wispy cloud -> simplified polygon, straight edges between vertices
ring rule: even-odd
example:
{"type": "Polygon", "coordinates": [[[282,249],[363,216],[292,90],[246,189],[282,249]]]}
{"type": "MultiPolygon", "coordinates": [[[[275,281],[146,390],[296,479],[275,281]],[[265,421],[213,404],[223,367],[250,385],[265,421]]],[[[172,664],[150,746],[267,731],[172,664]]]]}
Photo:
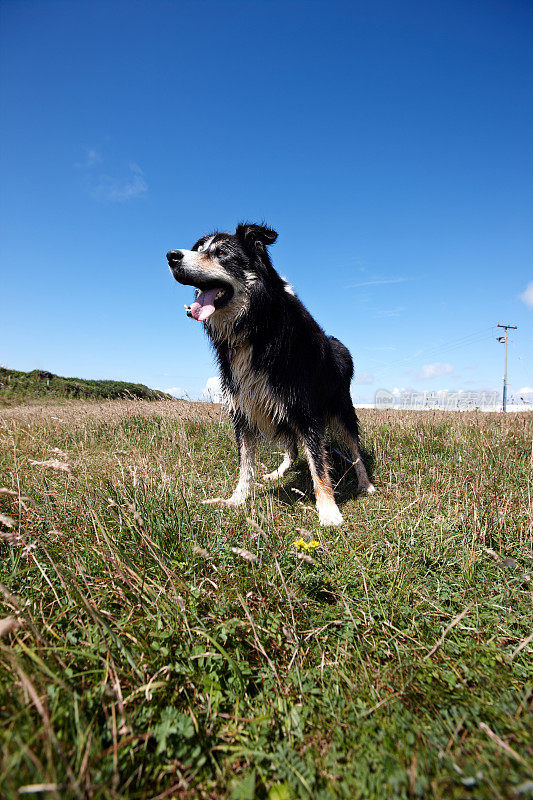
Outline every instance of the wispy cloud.
{"type": "Polygon", "coordinates": [[[434,363],[423,365],[419,375],[420,378],[429,379],[452,373],[453,372],[453,368],[451,364],[447,363],[434,362],[434,363]]]}
{"type": "Polygon", "coordinates": [[[94,166],[103,162],[103,158],[97,150],[93,148],[85,148],[85,155],[84,160],[75,164],[75,167],[82,169],[90,169],[94,167],[94,166]]]}
{"type": "Polygon", "coordinates": [[[111,175],[99,168],[104,162],[103,156],[94,148],[85,148],[85,155],[83,160],[73,165],[84,172],[87,187],[90,194],[96,200],[107,202],[126,202],[144,195],[148,190],[148,185],[141,167],[136,162],[130,162],[127,171],[119,177],[111,175]]]}
{"type": "Polygon", "coordinates": [[[384,309],[377,312],[376,317],[396,317],[400,315],[406,308],[402,306],[398,306],[390,309],[384,309]]]}
{"type": "Polygon", "coordinates": [[[95,199],[114,202],[124,202],[141,196],[148,191],[148,185],[145,179],[142,169],[133,162],[129,164],[129,175],[124,178],[115,178],[104,174],[100,175],[96,185],[92,188],[91,193],[95,199]]]}
{"type": "Polygon", "coordinates": [[[526,306],[533,308],[533,280],[527,286],[523,293],[522,292],[519,296],[526,306]]]}
{"type": "Polygon", "coordinates": [[[346,286],[345,288],[348,289],[374,285],[381,285],[402,283],[411,280],[411,278],[405,277],[397,277],[399,278],[380,279],[376,279],[368,281],[360,282],[346,286]]]}

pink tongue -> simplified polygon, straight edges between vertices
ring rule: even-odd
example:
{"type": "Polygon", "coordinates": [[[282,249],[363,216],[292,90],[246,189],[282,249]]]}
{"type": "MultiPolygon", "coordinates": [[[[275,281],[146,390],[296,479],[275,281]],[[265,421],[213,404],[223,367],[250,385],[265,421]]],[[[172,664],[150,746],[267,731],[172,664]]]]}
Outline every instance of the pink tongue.
{"type": "Polygon", "coordinates": [[[199,321],[205,321],[215,310],[214,301],[217,294],[220,290],[220,288],[214,288],[202,292],[191,306],[190,311],[193,318],[199,321]]]}

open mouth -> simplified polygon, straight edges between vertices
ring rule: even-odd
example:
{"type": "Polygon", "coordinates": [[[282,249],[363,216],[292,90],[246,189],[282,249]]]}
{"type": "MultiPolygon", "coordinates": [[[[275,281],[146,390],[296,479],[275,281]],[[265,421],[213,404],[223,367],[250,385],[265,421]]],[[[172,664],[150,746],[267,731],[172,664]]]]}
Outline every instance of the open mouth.
{"type": "Polygon", "coordinates": [[[193,318],[199,321],[204,321],[216,311],[227,305],[233,297],[234,291],[232,287],[228,285],[218,285],[203,289],[199,289],[199,293],[188,311],[193,318]]]}
{"type": "Polygon", "coordinates": [[[199,321],[204,321],[216,311],[227,305],[233,299],[234,291],[232,285],[217,278],[206,280],[191,272],[178,268],[169,260],[171,271],[175,279],[183,285],[190,285],[195,287],[197,291],[196,299],[190,306],[186,306],[188,315],[199,321]]]}

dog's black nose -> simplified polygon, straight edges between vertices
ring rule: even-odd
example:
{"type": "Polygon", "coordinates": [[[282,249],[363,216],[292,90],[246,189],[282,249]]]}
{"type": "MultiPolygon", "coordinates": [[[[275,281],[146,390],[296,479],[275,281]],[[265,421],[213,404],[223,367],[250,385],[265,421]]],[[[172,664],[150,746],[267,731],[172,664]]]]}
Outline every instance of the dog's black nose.
{"type": "Polygon", "coordinates": [[[172,250],[167,253],[167,259],[170,264],[174,264],[180,262],[183,258],[183,254],[181,250],[172,250]]]}

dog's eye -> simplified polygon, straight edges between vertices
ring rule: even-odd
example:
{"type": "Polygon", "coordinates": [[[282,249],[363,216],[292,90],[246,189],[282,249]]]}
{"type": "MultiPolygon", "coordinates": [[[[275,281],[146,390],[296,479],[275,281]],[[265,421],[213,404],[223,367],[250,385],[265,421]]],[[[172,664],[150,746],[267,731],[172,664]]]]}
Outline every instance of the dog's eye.
{"type": "Polygon", "coordinates": [[[224,250],[220,249],[222,248],[217,248],[215,251],[215,256],[218,257],[222,257],[224,254],[224,250]]]}

